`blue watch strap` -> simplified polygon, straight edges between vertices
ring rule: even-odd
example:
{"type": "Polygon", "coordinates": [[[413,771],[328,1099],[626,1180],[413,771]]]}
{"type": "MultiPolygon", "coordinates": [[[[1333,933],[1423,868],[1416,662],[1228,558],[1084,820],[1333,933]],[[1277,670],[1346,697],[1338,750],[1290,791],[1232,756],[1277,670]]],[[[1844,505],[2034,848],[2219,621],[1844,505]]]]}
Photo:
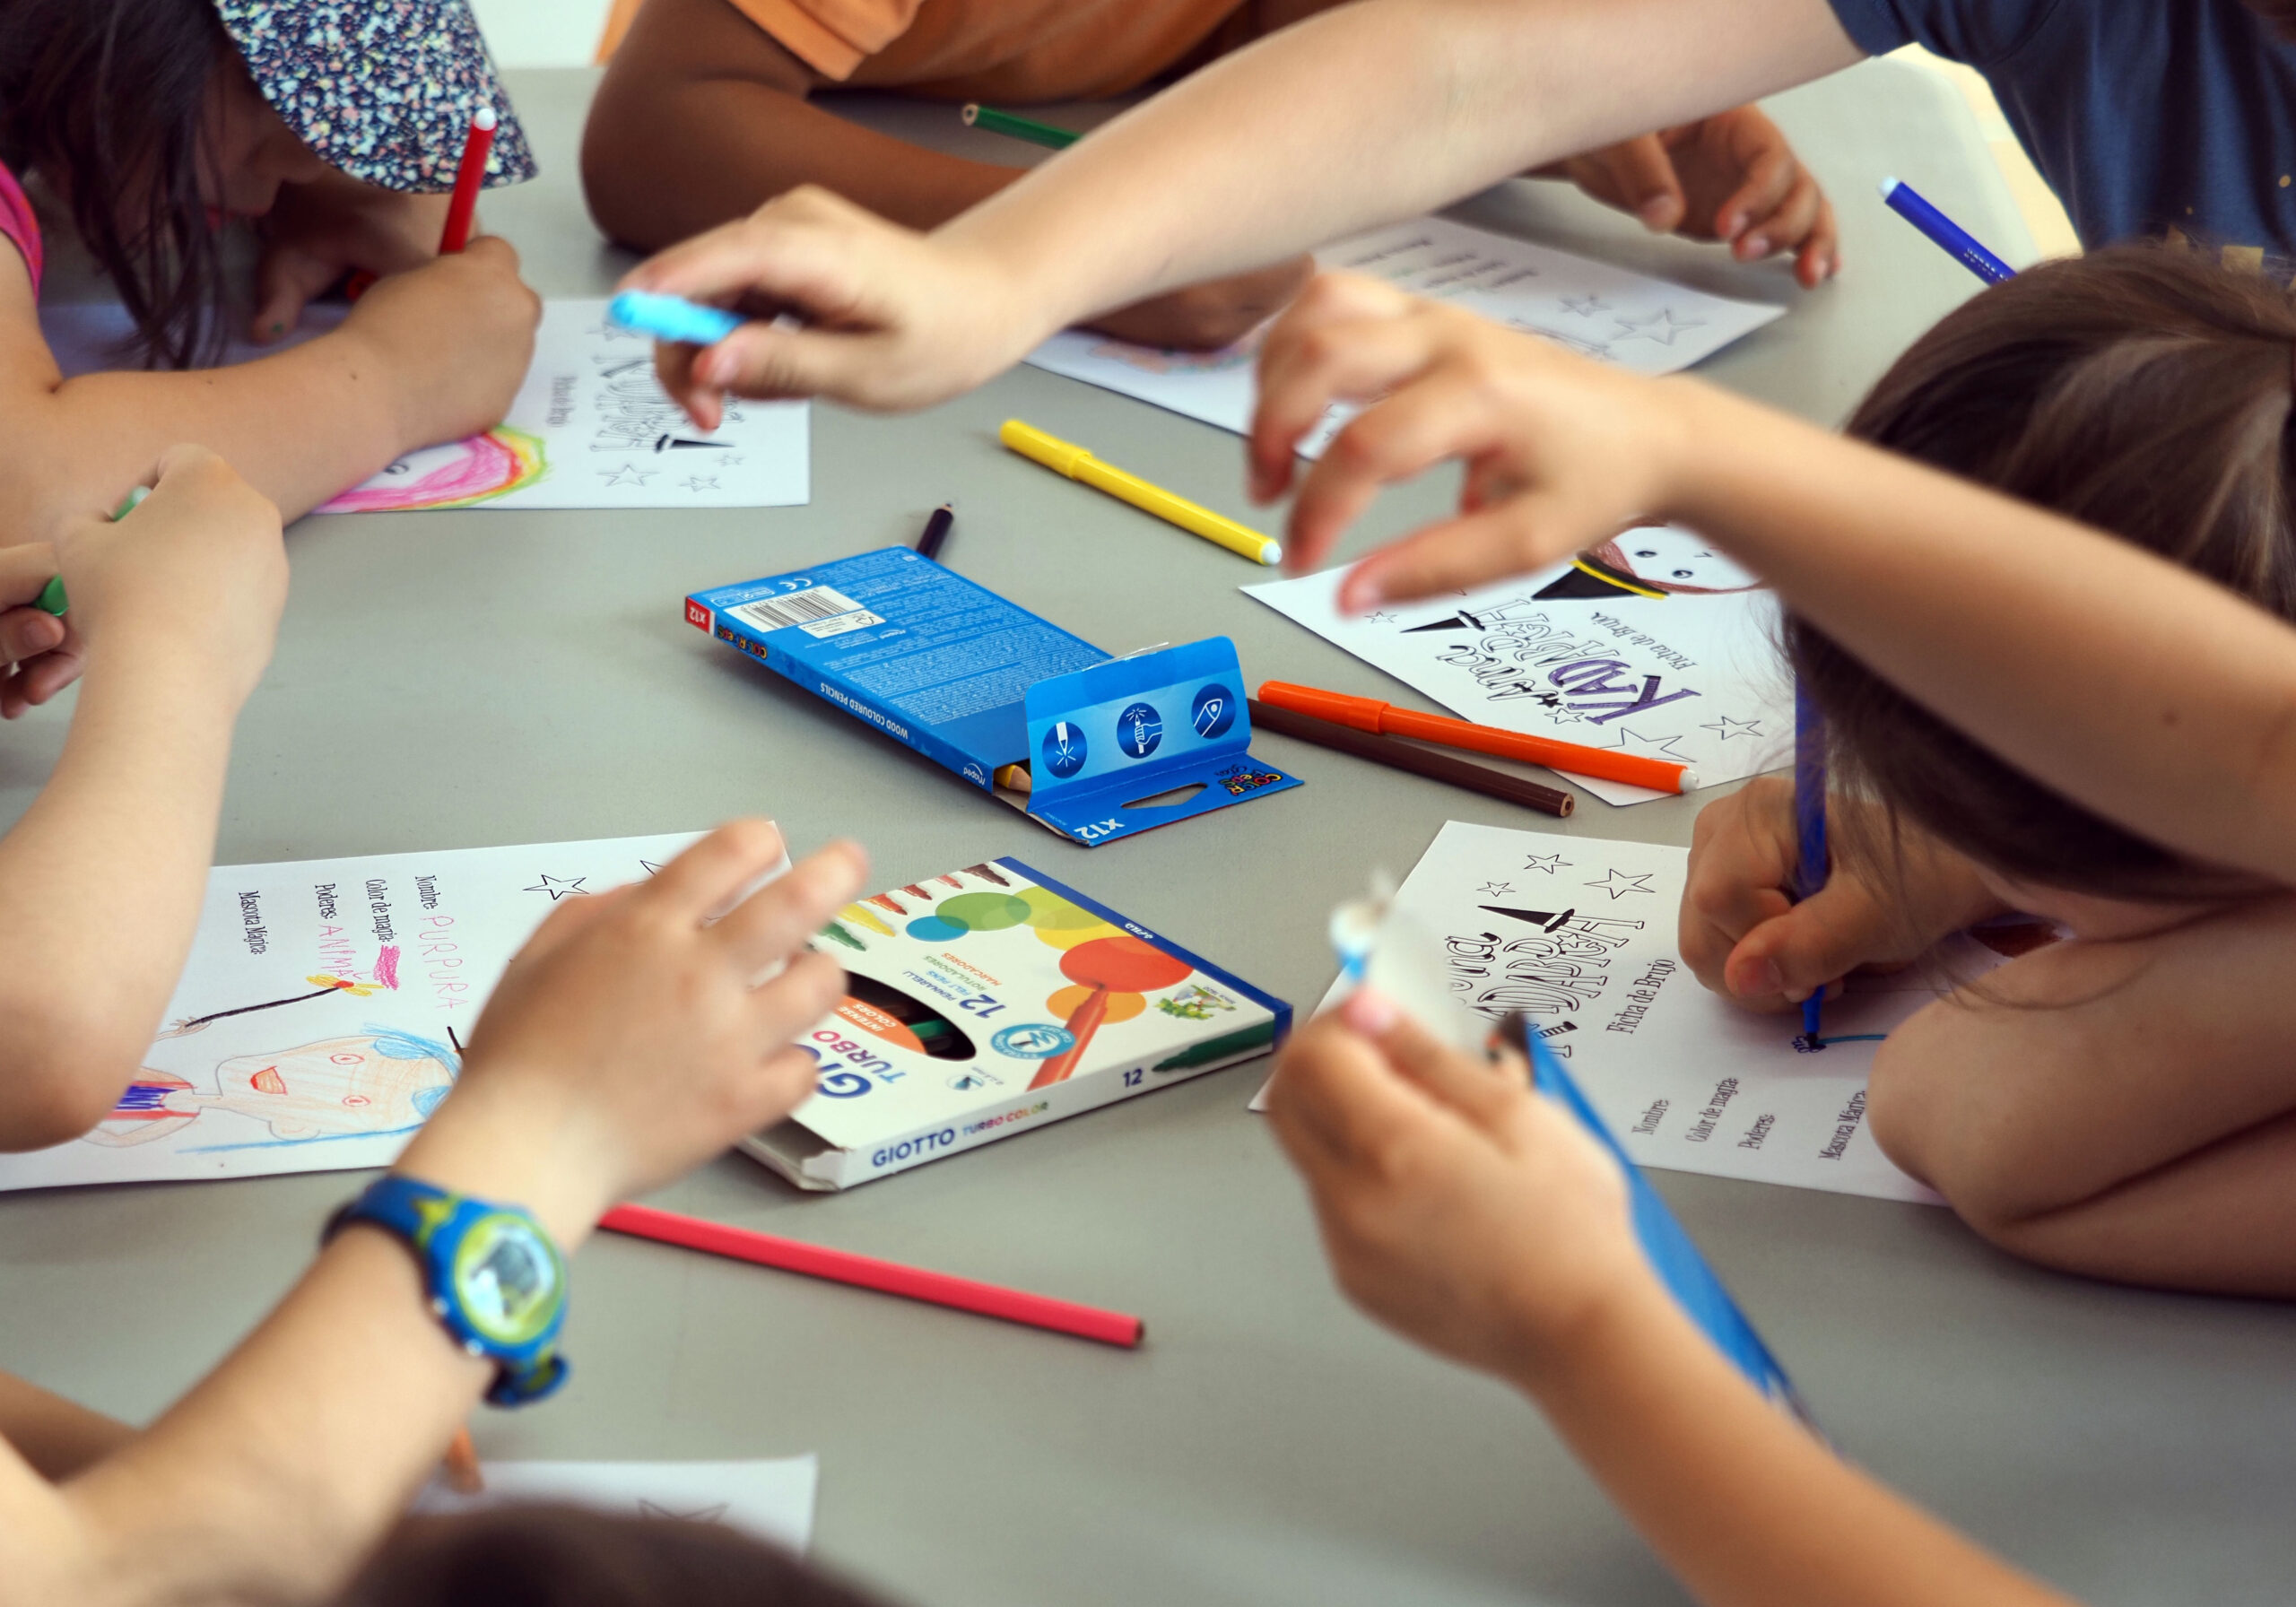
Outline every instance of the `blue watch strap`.
{"type": "Polygon", "coordinates": [[[389,1172],[335,1213],[322,1237],[323,1244],[348,1223],[363,1220],[391,1232],[409,1246],[422,1273],[432,1313],[459,1345],[498,1364],[497,1377],[485,1396],[491,1404],[509,1406],[541,1399],[561,1385],[570,1368],[556,1349],[568,1303],[564,1260],[544,1229],[524,1210],[460,1195],[389,1172]]]}

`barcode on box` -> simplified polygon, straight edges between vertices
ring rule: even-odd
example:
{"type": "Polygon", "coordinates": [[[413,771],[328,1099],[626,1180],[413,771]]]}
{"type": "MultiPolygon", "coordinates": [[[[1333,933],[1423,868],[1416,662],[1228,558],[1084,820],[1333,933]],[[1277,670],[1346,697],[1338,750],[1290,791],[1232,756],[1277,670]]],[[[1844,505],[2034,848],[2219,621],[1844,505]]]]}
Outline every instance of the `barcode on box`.
{"type": "Polygon", "coordinates": [[[830,586],[816,586],[737,605],[731,611],[767,630],[788,627],[811,625],[841,615],[861,612],[861,605],[830,586]]]}

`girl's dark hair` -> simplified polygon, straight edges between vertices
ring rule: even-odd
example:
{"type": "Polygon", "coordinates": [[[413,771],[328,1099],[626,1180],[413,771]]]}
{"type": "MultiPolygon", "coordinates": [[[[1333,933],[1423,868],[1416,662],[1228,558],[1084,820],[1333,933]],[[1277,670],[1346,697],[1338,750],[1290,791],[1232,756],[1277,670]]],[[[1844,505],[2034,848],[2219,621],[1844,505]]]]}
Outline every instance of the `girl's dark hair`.
{"type": "Polygon", "coordinates": [[[413,1518],[403,1524],[339,1603],[337,1607],[885,1607],[784,1552],[720,1524],[667,1518],[623,1518],[561,1505],[512,1506],[468,1516],[413,1518]]]}
{"type": "MultiPolygon", "coordinates": [[[[2291,402],[2296,402],[2296,309],[2277,284],[2166,247],[2122,247],[2038,266],[1981,293],[1932,328],[1882,378],[1851,418],[1848,433],[2106,530],[2221,584],[2283,618],[2296,617],[2296,534],[2291,528],[2291,402]]],[[[2107,821],[2035,781],[1891,686],[1805,621],[1788,617],[1787,652],[1828,718],[1832,756],[1843,778],[1994,870],[2052,886],[2121,899],[2166,899],[2249,890],[2255,879],[2186,858],[2107,821]]]]}
{"type": "Polygon", "coordinates": [[[216,309],[222,274],[200,180],[209,87],[218,72],[239,62],[210,0],[0,0],[0,160],[20,174],[35,173],[68,203],[77,233],[94,260],[109,275],[152,360],[188,367],[220,345],[216,309]]]}

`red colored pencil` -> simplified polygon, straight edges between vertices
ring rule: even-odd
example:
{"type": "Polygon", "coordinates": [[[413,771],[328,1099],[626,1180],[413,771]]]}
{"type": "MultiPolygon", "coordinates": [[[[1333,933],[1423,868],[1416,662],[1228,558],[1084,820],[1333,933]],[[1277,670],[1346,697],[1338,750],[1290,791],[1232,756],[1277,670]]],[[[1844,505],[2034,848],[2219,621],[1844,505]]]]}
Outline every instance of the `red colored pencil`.
{"type": "Polygon", "coordinates": [[[473,116],[460,162],[439,246],[439,255],[459,253],[465,248],[471,233],[478,195],[483,183],[498,120],[491,107],[483,107],[473,116]]]}
{"type": "MultiPolygon", "coordinates": [[[[491,108],[483,107],[474,115],[466,138],[440,241],[439,255],[459,253],[466,248],[473,225],[477,197],[483,185],[499,118],[491,108]]],[[[347,300],[355,302],[377,282],[378,274],[361,269],[351,275],[344,289],[347,300]]]]}
{"type": "Polygon", "coordinates": [[[648,1206],[624,1203],[607,1212],[598,1225],[610,1230],[1128,1348],[1136,1347],[1144,1336],[1144,1323],[1138,1317],[678,1214],[648,1206]]]}

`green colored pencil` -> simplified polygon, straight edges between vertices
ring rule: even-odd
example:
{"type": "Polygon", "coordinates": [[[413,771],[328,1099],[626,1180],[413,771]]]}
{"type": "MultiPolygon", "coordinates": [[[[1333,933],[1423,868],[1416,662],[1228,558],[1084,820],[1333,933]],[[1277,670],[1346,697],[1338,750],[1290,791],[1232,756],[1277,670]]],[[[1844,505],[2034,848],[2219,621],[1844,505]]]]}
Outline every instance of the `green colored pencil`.
{"type": "Polygon", "coordinates": [[[1052,149],[1066,148],[1082,137],[1081,134],[974,103],[964,105],[960,115],[964,124],[1052,149]]]}

